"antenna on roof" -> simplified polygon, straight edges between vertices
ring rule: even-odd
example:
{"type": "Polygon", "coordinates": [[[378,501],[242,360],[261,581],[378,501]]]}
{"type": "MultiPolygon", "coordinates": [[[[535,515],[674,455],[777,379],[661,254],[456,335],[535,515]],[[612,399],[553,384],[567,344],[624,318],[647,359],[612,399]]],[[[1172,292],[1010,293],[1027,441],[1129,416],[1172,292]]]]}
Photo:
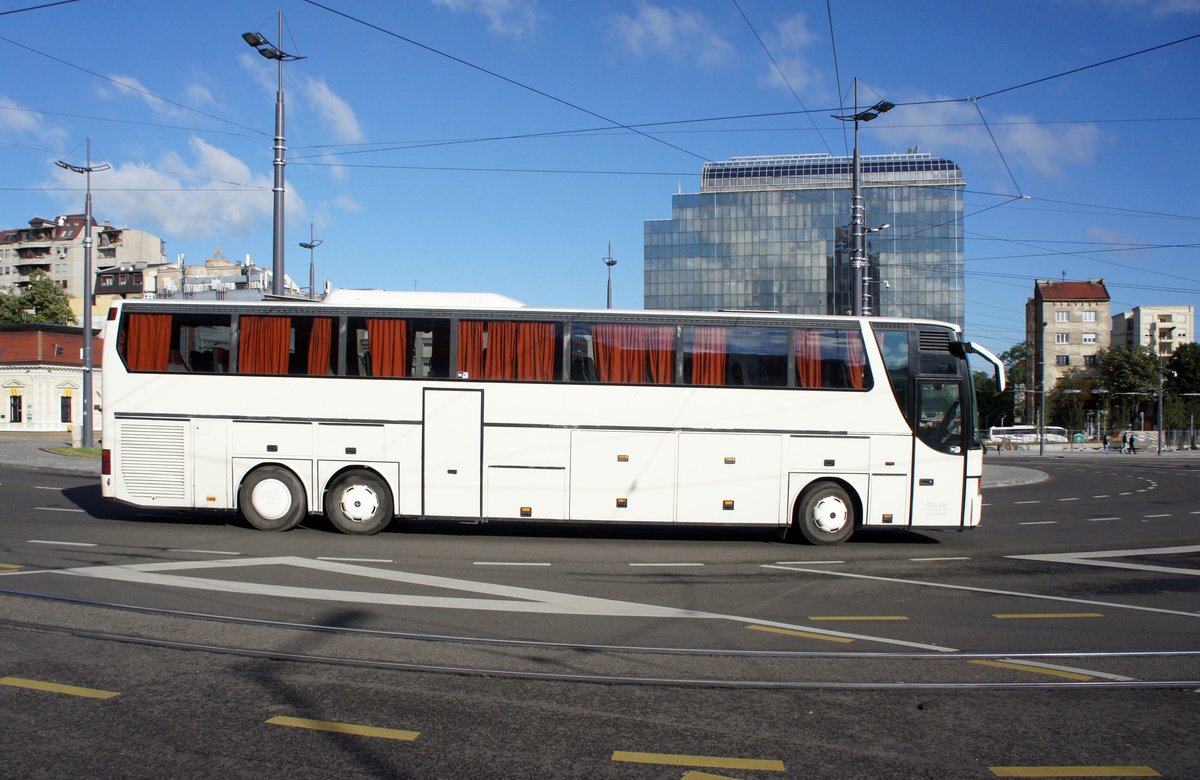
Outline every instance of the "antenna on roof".
{"type": "Polygon", "coordinates": [[[1061,274],[1063,282],[1067,281],[1066,280],[1066,273],[1064,269],[1062,272],[1061,270],[1061,274]]]}

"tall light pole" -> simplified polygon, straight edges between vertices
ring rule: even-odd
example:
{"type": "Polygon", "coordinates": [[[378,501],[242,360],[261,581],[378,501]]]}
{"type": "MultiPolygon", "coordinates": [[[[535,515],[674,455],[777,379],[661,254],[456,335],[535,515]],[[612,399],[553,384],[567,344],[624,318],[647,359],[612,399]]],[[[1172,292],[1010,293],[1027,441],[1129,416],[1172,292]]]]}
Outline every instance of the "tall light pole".
{"type": "MultiPolygon", "coordinates": [[[[1150,345],[1156,354],[1158,369],[1157,406],[1157,454],[1161,456],[1162,452],[1163,424],[1163,387],[1164,381],[1161,345],[1156,338],[1158,323],[1152,322],[1150,326],[1150,332],[1149,337],[1150,345]]],[[[1169,333],[1175,330],[1173,326],[1164,330],[1169,333]]]]}
{"type": "Polygon", "coordinates": [[[854,142],[853,151],[851,220],[853,241],[852,250],[852,315],[863,316],[865,306],[869,307],[865,282],[866,274],[864,207],[861,189],[861,166],[858,139],[858,126],[860,122],[870,121],[895,107],[893,103],[886,101],[880,101],[873,106],[860,112],[858,108],[858,95],[857,78],[854,78],[854,113],[850,115],[833,115],[834,119],[854,122],[853,133],[854,142]]]}
{"type": "Polygon", "coordinates": [[[602,260],[607,267],[608,272],[607,287],[607,309],[613,309],[612,268],[619,262],[611,257],[611,242],[608,242],[608,254],[602,260]]]}
{"type": "MultiPolygon", "coordinates": [[[[275,116],[273,205],[273,233],[272,292],[276,295],[284,295],[285,259],[284,214],[285,210],[285,164],[283,63],[303,59],[304,57],[287,53],[273,45],[259,32],[248,32],[241,35],[247,44],[256,49],[263,57],[278,61],[278,84],[275,116]]],[[[278,14],[278,35],[281,42],[283,37],[283,19],[281,10],[278,14]]]]}
{"type": "Polygon", "coordinates": [[[93,425],[92,402],[93,398],[92,309],[92,292],[93,288],[92,271],[92,200],[90,186],[90,173],[111,169],[107,163],[96,166],[91,166],[90,137],[86,142],[87,151],[87,166],[75,166],[60,160],[55,164],[67,170],[85,175],[86,188],[85,203],[85,229],[83,241],[84,251],[82,325],[83,335],[82,358],[83,365],[82,388],[81,423],[82,428],[80,442],[81,447],[89,448],[93,446],[93,425]]]}
{"type": "Polygon", "coordinates": [[[310,254],[309,295],[311,299],[316,300],[315,285],[315,249],[324,242],[318,239],[313,239],[313,223],[310,221],[310,238],[309,242],[299,242],[301,248],[308,249],[310,254]]]}

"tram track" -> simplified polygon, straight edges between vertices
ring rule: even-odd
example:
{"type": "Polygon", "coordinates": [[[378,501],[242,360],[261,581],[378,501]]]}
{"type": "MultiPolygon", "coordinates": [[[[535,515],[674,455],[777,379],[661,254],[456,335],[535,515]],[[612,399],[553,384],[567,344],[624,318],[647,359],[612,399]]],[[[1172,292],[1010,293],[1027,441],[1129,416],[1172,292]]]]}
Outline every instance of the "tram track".
{"type": "Polygon", "coordinates": [[[1147,650],[1043,652],[885,652],[729,649],[607,645],[434,634],[289,622],[0,591],[0,629],[61,634],[87,639],[188,652],[203,652],[261,659],[399,671],[587,683],[792,690],[813,689],[888,689],[1200,688],[1194,669],[1200,650],[1147,650]],[[1079,669],[1081,664],[1106,670],[1079,669]]]}

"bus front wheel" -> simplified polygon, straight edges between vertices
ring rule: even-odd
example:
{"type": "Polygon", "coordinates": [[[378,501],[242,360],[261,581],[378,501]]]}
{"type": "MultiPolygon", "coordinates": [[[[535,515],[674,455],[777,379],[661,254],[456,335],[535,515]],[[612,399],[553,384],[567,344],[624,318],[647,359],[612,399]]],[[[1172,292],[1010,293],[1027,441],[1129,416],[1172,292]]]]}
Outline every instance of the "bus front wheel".
{"type": "Polygon", "coordinates": [[[284,531],[292,529],[303,520],[307,512],[304,487],[297,476],[289,470],[279,466],[268,465],[258,468],[245,478],[239,490],[239,507],[244,518],[256,529],[266,531],[284,531]]]}
{"type": "Polygon", "coordinates": [[[358,535],[371,535],[383,530],[391,522],[393,506],[390,490],[384,480],[372,472],[363,470],[355,470],[344,473],[336,479],[326,494],[325,509],[327,517],[336,528],[344,533],[358,535]]]}
{"type": "Polygon", "coordinates": [[[846,541],[854,531],[855,523],[855,514],[854,503],[845,489],[836,483],[824,482],[817,485],[804,494],[800,501],[796,519],[796,525],[804,539],[811,544],[820,545],[836,544],[846,541]]]}

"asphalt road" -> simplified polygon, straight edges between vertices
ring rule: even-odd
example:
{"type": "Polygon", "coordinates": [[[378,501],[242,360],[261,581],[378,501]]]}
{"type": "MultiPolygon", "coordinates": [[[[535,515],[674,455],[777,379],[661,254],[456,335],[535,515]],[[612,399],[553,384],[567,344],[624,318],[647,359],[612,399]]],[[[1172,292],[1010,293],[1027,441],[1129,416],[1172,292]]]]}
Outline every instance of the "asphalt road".
{"type": "Polygon", "coordinates": [[[0,773],[35,777],[87,772],[104,776],[493,777],[920,777],[1064,776],[1195,776],[1199,761],[1200,543],[1200,460],[1109,456],[1039,459],[1004,457],[1004,466],[1044,470],[1043,482],[987,490],[984,526],[969,532],[871,531],[838,548],[791,545],[759,532],[661,528],[579,529],[526,525],[419,525],[364,539],[337,535],[316,519],[285,535],[254,532],[234,515],[151,512],[103,502],[92,478],[0,467],[0,592],[0,614],[0,773]],[[48,684],[115,693],[105,699],[48,684]]]}

